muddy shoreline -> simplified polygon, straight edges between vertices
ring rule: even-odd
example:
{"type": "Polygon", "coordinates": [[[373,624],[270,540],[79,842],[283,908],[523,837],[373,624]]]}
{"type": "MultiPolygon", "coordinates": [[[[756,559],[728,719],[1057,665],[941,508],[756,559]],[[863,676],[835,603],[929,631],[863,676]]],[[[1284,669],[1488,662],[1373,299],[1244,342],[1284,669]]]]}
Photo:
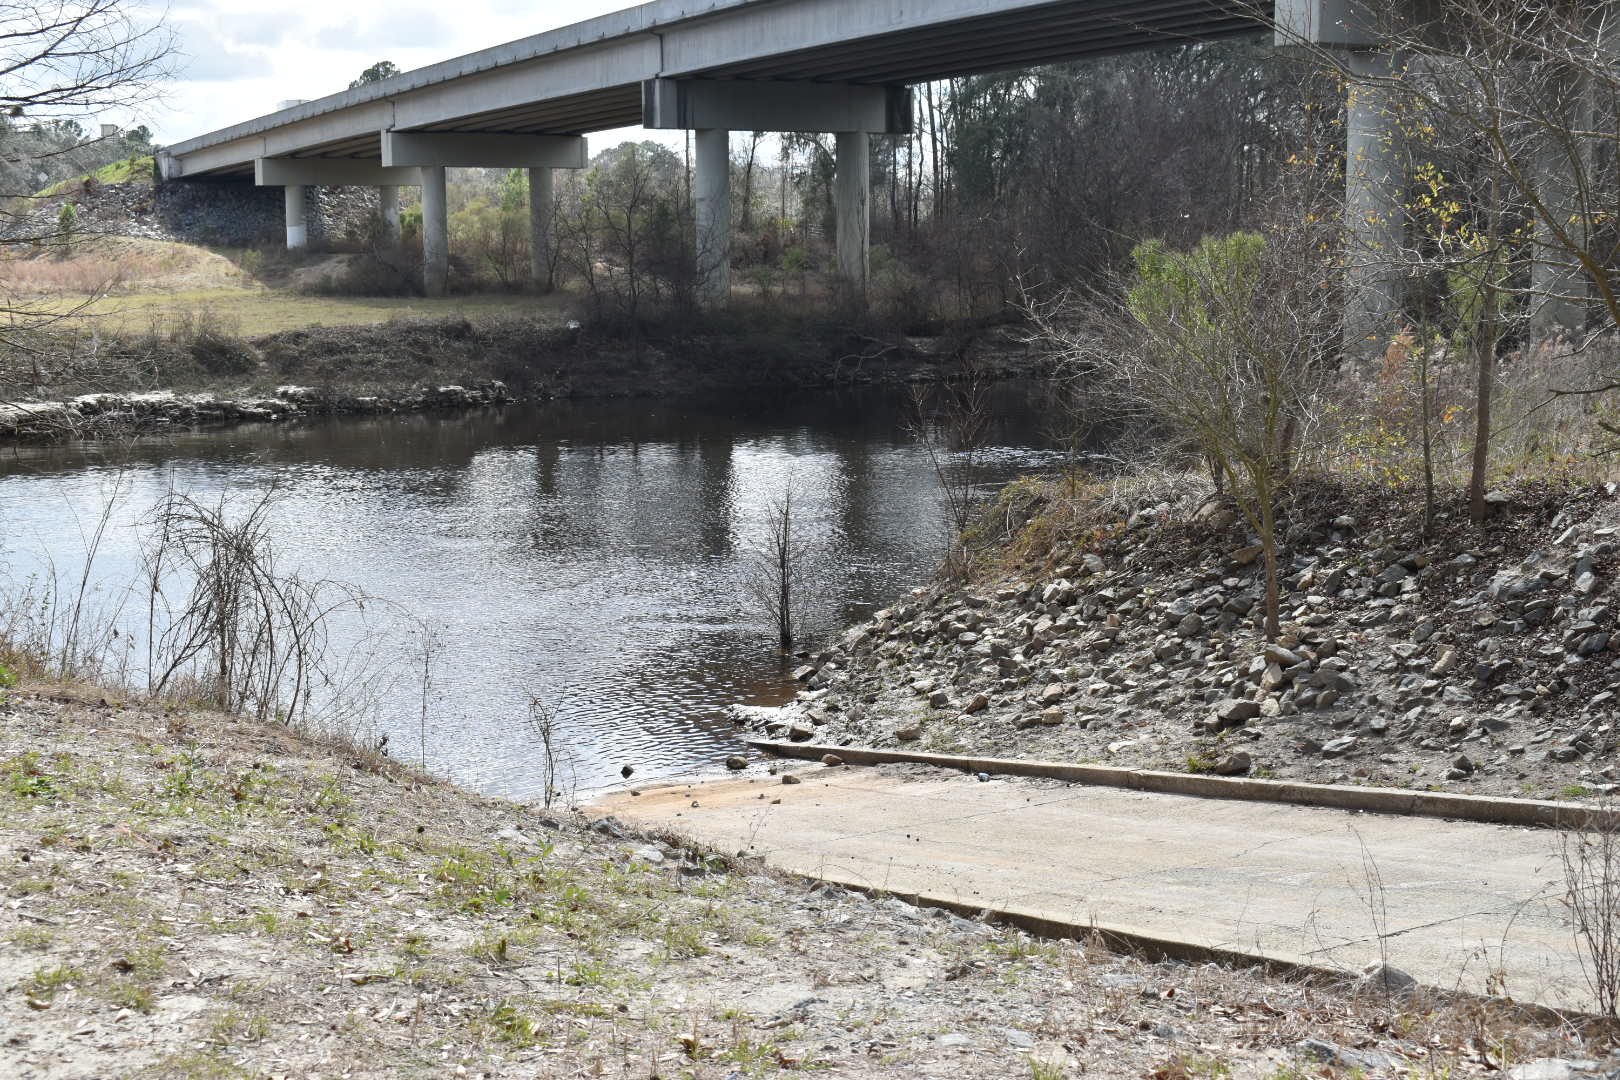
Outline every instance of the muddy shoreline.
{"type": "Polygon", "coordinates": [[[335,416],[483,409],[526,400],[680,397],[743,390],[782,390],[922,384],[967,377],[987,381],[1042,376],[1048,365],[1013,326],[994,326],[925,337],[873,336],[831,328],[794,335],[725,331],[629,342],[596,336],[581,327],[537,318],[493,317],[480,319],[405,320],[376,326],[312,327],[249,340],[208,338],[187,342],[114,343],[94,379],[29,394],[0,389],[0,443],[54,441],[335,416]]]}

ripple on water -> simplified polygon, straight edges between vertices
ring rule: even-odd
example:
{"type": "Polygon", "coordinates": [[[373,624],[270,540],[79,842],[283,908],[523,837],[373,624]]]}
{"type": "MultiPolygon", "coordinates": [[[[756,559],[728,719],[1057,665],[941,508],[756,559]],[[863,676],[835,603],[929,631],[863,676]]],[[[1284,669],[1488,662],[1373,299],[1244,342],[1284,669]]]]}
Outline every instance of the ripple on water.
{"type": "MultiPolygon", "coordinates": [[[[381,698],[390,751],[490,793],[537,798],[544,787],[544,753],[526,718],[531,693],[552,706],[567,754],[559,786],[583,790],[617,783],[622,765],[635,765],[637,782],[715,767],[739,744],[727,704],[779,704],[793,694],[771,629],[746,598],[745,581],[768,532],[769,502],[792,484],[797,532],[809,548],[803,566],[804,631],[813,639],[928,578],[943,547],[934,464],[906,437],[904,395],[876,392],[695,406],[626,402],[539,405],[456,417],[419,416],[258,428],[133,443],[112,456],[83,446],[21,451],[0,467],[0,495],[11,578],[73,563],[109,489],[121,491],[119,510],[98,557],[95,577],[109,596],[138,573],[140,519],[171,486],[202,498],[249,498],[273,486],[278,492],[271,526],[282,566],[355,584],[428,622],[438,638],[424,732],[418,658],[408,637],[394,645],[401,680],[381,698]]],[[[1002,388],[992,446],[977,455],[973,480],[989,483],[1061,460],[1031,434],[1044,429],[1028,395],[1002,388]]]]}

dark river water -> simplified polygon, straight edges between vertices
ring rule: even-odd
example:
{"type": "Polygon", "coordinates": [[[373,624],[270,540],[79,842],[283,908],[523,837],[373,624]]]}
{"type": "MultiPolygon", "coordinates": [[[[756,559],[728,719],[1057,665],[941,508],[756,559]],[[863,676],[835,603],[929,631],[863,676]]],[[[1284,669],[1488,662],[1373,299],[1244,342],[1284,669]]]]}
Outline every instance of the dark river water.
{"type": "MultiPolygon", "coordinates": [[[[792,694],[768,619],[747,596],[749,569],[766,540],[769,503],[791,484],[797,530],[804,543],[805,638],[829,636],[931,576],[946,541],[936,463],[912,435],[912,407],[904,392],[869,390],[680,402],[594,402],[523,405],[490,412],[256,426],[113,444],[7,449],[0,458],[0,570],[14,608],[23,587],[39,593],[52,574],[76,591],[88,540],[110,499],[113,508],[88,578],[92,608],[119,613],[121,590],[138,575],[142,522],[169,490],[245,503],[274,486],[271,530],[283,568],[353,583],[431,626],[434,638],[425,735],[421,723],[422,689],[410,634],[392,639],[396,680],[381,690],[374,722],[395,755],[489,793],[534,798],[543,787],[540,743],[525,720],[531,693],[551,704],[566,746],[562,784],[583,793],[618,781],[621,765],[634,765],[638,781],[715,767],[737,744],[728,703],[778,704],[792,694]]],[[[1055,463],[1036,388],[1007,383],[994,389],[986,446],[971,462],[973,480],[987,485],[1055,463]]],[[[124,610],[122,640],[139,639],[139,620],[124,610]]],[[[969,467],[960,453],[946,453],[947,473],[969,467]]]]}

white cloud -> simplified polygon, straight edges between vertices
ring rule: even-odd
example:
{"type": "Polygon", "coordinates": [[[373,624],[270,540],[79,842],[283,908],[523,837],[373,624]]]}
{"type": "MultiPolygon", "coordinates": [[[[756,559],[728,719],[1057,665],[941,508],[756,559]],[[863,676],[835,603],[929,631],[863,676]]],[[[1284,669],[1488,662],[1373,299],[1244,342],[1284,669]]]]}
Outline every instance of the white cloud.
{"type": "MultiPolygon", "coordinates": [[[[540,0],[522,4],[509,0],[461,0],[452,8],[392,4],[379,0],[343,0],[323,7],[275,4],[262,0],[177,0],[169,8],[171,25],[179,37],[182,54],[176,65],[178,76],[164,106],[149,115],[108,117],[109,122],[149,124],[160,142],[175,142],[268,113],[283,98],[318,98],[344,89],[362,70],[386,58],[405,71],[631,6],[634,0],[540,0]]],[[[608,146],[617,139],[605,132],[592,145],[608,146]]]]}

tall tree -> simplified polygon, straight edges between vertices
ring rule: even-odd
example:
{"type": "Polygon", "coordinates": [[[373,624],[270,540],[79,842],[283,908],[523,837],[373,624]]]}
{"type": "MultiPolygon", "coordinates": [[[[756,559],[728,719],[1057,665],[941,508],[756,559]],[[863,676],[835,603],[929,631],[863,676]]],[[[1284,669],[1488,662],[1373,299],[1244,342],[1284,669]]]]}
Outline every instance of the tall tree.
{"type": "Polygon", "coordinates": [[[349,84],[349,89],[355,89],[362,86],[382,81],[401,73],[399,68],[391,60],[381,60],[365,69],[358,77],[349,84]]]}

